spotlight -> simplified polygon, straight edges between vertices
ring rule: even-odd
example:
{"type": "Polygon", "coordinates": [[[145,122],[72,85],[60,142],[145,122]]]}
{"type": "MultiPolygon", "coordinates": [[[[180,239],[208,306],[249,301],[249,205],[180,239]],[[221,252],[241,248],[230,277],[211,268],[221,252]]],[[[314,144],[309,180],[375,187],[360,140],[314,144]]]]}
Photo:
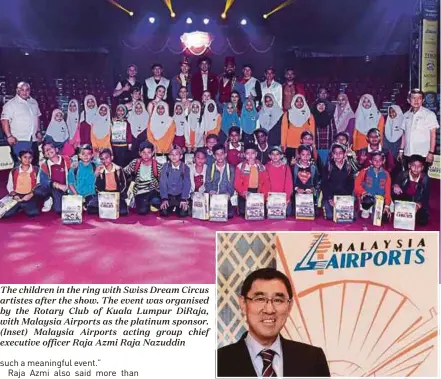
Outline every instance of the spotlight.
{"type": "Polygon", "coordinates": [[[186,19],[186,23],[188,24],[192,24],[192,22],[193,22],[191,17],[189,17],[186,19]]]}
{"type": "Polygon", "coordinates": [[[29,52],[24,52],[25,57],[26,56],[29,56],[30,55],[29,52]]]}
{"type": "Polygon", "coordinates": [[[246,19],[242,19],[240,22],[241,25],[243,26],[247,25],[247,20],[246,19]]]}
{"type": "Polygon", "coordinates": [[[172,12],[171,15],[172,18],[175,18],[176,17],[176,13],[172,12]]]}
{"type": "Polygon", "coordinates": [[[222,13],[221,17],[222,19],[226,19],[226,13],[222,13]]]}
{"type": "Polygon", "coordinates": [[[263,16],[264,19],[267,19],[268,17],[267,13],[266,15],[265,13],[263,16]]]}
{"type": "Polygon", "coordinates": [[[130,11],[128,14],[133,17],[134,16],[134,12],[130,11]]]}
{"type": "Polygon", "coordinates": [[[155,23],[155,18],[153,17],[149,17],[149,19],[148,19],[151,24],[155,23]]]}
{"type": "Polygon", "coordinates": [[[205,18],[204,17],[203,22],[205,25],[209,24],[209,20],[210,22],[209,18],[205,18]]]}

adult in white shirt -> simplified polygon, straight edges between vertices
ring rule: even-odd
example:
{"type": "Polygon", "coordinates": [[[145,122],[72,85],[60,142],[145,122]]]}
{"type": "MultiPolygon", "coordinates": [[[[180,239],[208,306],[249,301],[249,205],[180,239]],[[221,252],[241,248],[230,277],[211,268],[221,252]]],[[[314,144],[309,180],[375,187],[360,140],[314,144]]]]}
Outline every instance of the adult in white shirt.
{"type": "Polygon", "coordinates": [[[38,165],[39,159],[38,146],[38,142],[41,142],[42,136],[40,129],[40,119],[41,113],[37,101],[30,96],[30,87],[29,83],[23,82],[18,82],[16,90],[16,96],[5,104],[1,116],[1,120],[2,128],[6,136],[8,144],[11,146],[11,155],[17,164],[19,152],[23,150],[32,150],[34,153],[33,164],[38,165]]]}
{"type": "Polygon", "coordinates": [[[413,155],[419,155],[425,158],[426,164],[426,171],[433,162],[436,146],[436,130],[439,126],[435,113],[424,107],[423,108],[424,93],[419,89],[413,89],[409,92],[408,101],[411,107],[404,115],[404,120],[403,124],[404,132],[399,153],[398,160],[404,160],[405,167],[409,157],[413,155]]]}
{"type": "Polygon", "coordinates": [[[152,74],[154,75],[146,79],[142,90],[144,98],[146,108],[150,102],[155,99],[156,94],[156,90],[158,86],[163,86],[166,90],[164,97],[161,99],[168,103],[170,109],[173,109],[173,97],[171,85],[170,80],[162,76],[164,70],[162,65],[158,63],[152,64],[152,74]]]}
{"type": "Polygon", "coordinates": [[[283,92],[282,85],[274,80],[275,76],[275,69],[269,66],[265,71],[265,81],[261,82],[262,97],[264,97],[267,93],[271,93],[274,97],[277,104],[282,108],[282,98],[283,92]]]}
{"type": "Polygon", "coordinates": [[[253,75],[253,68],[251,64],[245,64],[242,69],[243,75],[239,80],[245,87],[245,95],[247,99],[251,97],[254,101],[257,109],[261,105],[262,97],[262,92],[260,83],[253,75]]]}

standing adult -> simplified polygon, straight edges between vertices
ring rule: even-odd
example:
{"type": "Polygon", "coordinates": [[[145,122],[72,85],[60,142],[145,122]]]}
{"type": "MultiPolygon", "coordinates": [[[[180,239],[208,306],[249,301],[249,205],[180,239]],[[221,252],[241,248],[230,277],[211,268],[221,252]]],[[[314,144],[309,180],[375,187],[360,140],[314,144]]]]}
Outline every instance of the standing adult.
{"type": "Polygon", "coordinates": [[[245,64],[242,69],[243,75],[238,81],[245,86],[245,96],[248,100],[250,98],[254,101],[256,108],[260,107],[262,99],[262,92],[260,83],[253,75],[253,68],[251,64],[245,64]]]}
{"type": "Polygon", "coordinates": [[[199,71],[192,76],[192,93],[194,100],[198,101],[202,101],[202,96],[205,91],[209,91],[212,100],[216,98],[218,85],[217,78],[215,74],[210,72],[211,62],[210,58],[206,57],[201,57],[198,63],[199,71]]]}
{"type": "Polygon", "coordinates": [[[219,77],[218,86],[218,102],[221,106],[229,102],[233,91],[237,91],[240,95],[240,99],[244,104],[245,98],[245,86],[239,80],[235,73],[236,65],[234,57],[226,57],[224,65],[224,73],[219,77]]]}
{"type": "Polygon", "coordinates": [[[154,63],[151,67],[152,71],[152,76],[146,79],[143,85],[143,90],[144,102],[148,110],[148,104],[155,99],[157,87],[162,85],[165,89],[164,97],[161,99],[165,101],[170,105],[173,104],[173,98],[172,89],[170,84],[170,80],[162,76],[164,70],[162,65],[158,63],[154,63]]]}
{"type": "Polygon", "coordinates": [[[295,95],[298,94],[305,96],[305,92],[304,85],[299,83],[294,82],[296,77],[294,69],[288,67],[285,71],[285,82],[282,86],[283,92],[283,109],[286,113],[291,107],[292,100],[295,95]]]}
{"type": "Polygon", "coordinates": [[[19,152],[25,150],[31,150],[34,152],[33,157],[33,164],[38,166],[39,158],[38,144],[42,139],[42,135],[40,129],[40,119],[41,113],[37,101],[30,96],[31,89],[29,83],[25,82],[18,82],[16,90],[16,96],[10,100],[4,105],[1,116],[1,122],[3,131],[11,148],[11,154],[15,163],[17,163],[19,152]]]}
{"type": "Polygon", "coordinates": [[[117,99],[118,104],[122,104],[125,105],[132,102],[132,93],[135,88],[142,89],[142,84],[136,80],[137,72],[138,74],[138,67],[134,64],[130,64],[127,69],[127,78],[124,79],[118,82],[115,88],[113,93],[113,97],[117,99]]]}
{"type": "Polygon", "coordinates": [[[283,92],[282,85],[275,80],[275,69],[272,67],[268,67],[265,71],[265,81],[261,82],[262,96],[264,96],[269,93],[273,95],[276,102],[281,109],[283,107],[282,102],[282,96],[283,92]]]}
{"type": "Polygon", "coordinates": [[[425,167],[426,171],[433,162],[436,146],[436,130],[439,126],[435,113],[424,107],[423,108],[424,93],[419,89],[413,89],[409,92],[408,101],[411,107],[404,115],[404,134],[402,138],[401,146],[398,159],[405,159],[405,164],[412,155],[419,155],[425,158],[425,167]]]}
{"type": "Polygon", "coordinates": [[[349,143],[351,144],[355,126],[355,115],[353,111],[349,102],[348,96],[344,93],[340,93],[337,97],[337,105],[334,112],[334,119],[338,133],[346,132],[350,137],[349,143]]]}
{"type": "Polygon", "coordinates": [[[191,97],[191,86],[190,63],[188,57],[184,57],[180,64],[180,68],[181,72],[172,78],[171,81],[173,99],[176,100],[179,96],[179,92],[182,87],[185,87],[187,91],[188,97],[191,97]]]}
{"type": "Polygon", "coordinates": [[[324,102],[326,105],[327,112],[331,115],[333,115],[335,111],[335,105],[330,99],[330,95],[328,89],[325,87],[321,86],[318,90],[317,95],[317,100],[316,98],[315,105],[319,102],[324,102]]]}

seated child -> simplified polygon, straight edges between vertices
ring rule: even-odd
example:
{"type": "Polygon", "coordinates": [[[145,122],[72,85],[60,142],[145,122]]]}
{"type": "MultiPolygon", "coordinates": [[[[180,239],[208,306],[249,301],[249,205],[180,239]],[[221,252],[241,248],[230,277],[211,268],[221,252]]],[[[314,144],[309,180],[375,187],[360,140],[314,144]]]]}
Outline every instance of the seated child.
{"type": "Polygon", "coordinates": [[[183,154],[181,147],[174,145],[169,155],[169,159],[170,161],[165,164],[161,172],[160,179],[160,189],[161,201],[160,212],[161,216],[167,217],[171,212],[175,211],[178,216],[183,217],[188,216],[189,200],[191,186],[190,177],[190,171],[188,166],[181,161],[183,154]]]}
{"type": "MultiPolygon", "coordinates": [[[[314,194],[314,204],[317,205],[318,195],[320,191],[320,175],[319,170],[312,158],[312,149],[311,145],[302,144],[297,149],[299,157],[293,168],[293,183],[294,188],[293,201],[293,209],[295,209],[295,194],[314,194]]],[[[315,213],[317,214],[317,208],[315,213]]]]}
{"type": "Polygon", "coordinates": [[[151,205],[157,206],[159,208],[160,204],[159,185],[159,179],[162,166],[158,163],[154,157],[154,145],[146,140],[140,144],[139,151],[139,158],[132,160],[129,165],[124,168],[124,173],[130,177],[134,182],[133,192],[135,201],[136,211],[138,215],[145,215],[149,213],[151,205]]]}
{"type": "MultiPolygon", "coordinates": [[[[128,208],[125,200],[127,196],[127,184],[125,175],[121,167],[113,163],[113,157],[111,149],[104,149],[100,151],[99,155],[102,165],[97,167],[98,175],[96,179],[96,188],[97,192],[120,192],[120,199],[119,212],[120,216],[128,216],[128,208]]],[[[99,208],[98,195],[91,202],[89,207],[91,212],[99,213],[99,208]]]]}
{"type": "Polygon", "coordinates": [[[371,128],[367,134],[367,138],[368,146],[357,151],[357,160],[362,169],[370,167],[372,164],[372,154],[374,151],[378,151],[382,152],[385,157],[385,161],[384,168],[390,173],[391,173],[395,165],[393,156],[390,150],[380,144],[381,138],[380,131],[375,128],[371,128]]]}
{"type": "Polygon", "coordinates": [[[79,146],[79,152],[78,157],[79,159],[77,167],[71,167],[68,173],[68,178],[69,194],[78,195],[82,196],[88,213],[95,213],[92,207],[89,206],[93,203],[96,193],[95,182],[97,173],[95,164],[92,162],[93,158],[93,150],[92,146],[87,144],[79,146]]]}
{"type": "Polygon", "coordinates": [[[269,156],[270,160],[265,166],[268,173],[269,185],[268,192],[273,192],[286,193],[287,203],[287,215],[292,214],[292,205],[291,201],[293,190],[293,183],[291,169],[287,164],[282,161],[283,153],[281,147],[277,146],[272,146],[274,147],[269,148],[269,156]]]}
{"type": "Polygon", "coordinates": [[[130,123],[127,121],[128,113],[127,109],[125,105],[119,104],[116,109],[116,117],[112,120],[111,131],[111,142],[113,153],[114,154],[113,159],[118,166],[123,166],[127,165],[130,161],[132,144],[133,138],[130,123]]]}
{"type": "Polygon", "coordinates": [[[54,211],[58,214],[61,214],[62,208],[62,196],[68,194],[68,173],[71,166],[71,159],[67,156],[63,156],[58,153],[58,150],[52,142],[44,142],[42,146],[42,150],[46,159],[41,165],[40,176],[40,184],[35,190],[38,196],[46,200],[43,207],[42,212],[49,212],[53,206],[54,211]]]}
{"type": "MultiPolygon", "coordinates": [[[[208,169],[205,188],[205,192],[211,195],[218,194],[227,194],[230,199],[234,192],[234,173],[235,175],[234,167],[230,165],[226,162],[226,147],[222,144],[216,144],[213,148],[213,152],[215,160],[215,163],[211,165],[208,169]]],[[[230,200],[228,203],[228,218],[233,218],[233,208],[230,200]]]]}
{"type": "Polygon", "coordinates": [[[205,147],[207,158],[206,163],[208,168],[209,167],[215,162],[213,151],[213,147],[218,143],[218,139],[217,135],[213,134],[208,134],[206,138],[205,147]]]}
{"type": "Polygon", "coordinates": [[[248,193],[262,193],[266,196],[269,191],[269,177],[264,165],[257,161],[257,146],[254,144],[247,144],[244,149],[245,155],[245,160],[236,167],[235,174],[234,187],[238,194],[238,212],[240,216],[245,216],[246,206],[246,198],[248,193]]]}
{"type": "Polygon", "coordinates": [[[372,166],[361,170],[355,180],[355,194],[362,208],[361,218],[368,218],[375,204],[375,196],[379,195],[384,197],[384,213],[383,222],[387,222],[391,215],[390,209],[391,199],[391,181],[390,174],[383,168],[384,162],[384,155],[381,151],[377,151],[371,153],[372,159],[372,166]]]}
{"type": "Polygon", "coordinates": [[[32,150],[23,150],[18,153],[19,166],[14,168],[10,171],[7,186],[7,190],[10,196],[18,203],[5,213],[4,218],[10,217],[22,210],[30,217],[38,216],[39,212],[37,205],[37,199],[34,190],[38,184],[39,176],[39,170],[37,166],[32,166],[33,154],[32,150]]]}
{"type": "Polygon", "coordinates": [[[191,189],[190,193],[198,192],[203,193],[205,192],[205,187],[207,168],[206,159],[207,161],[207,156],[205,148],[198,148],[195,153],[194,159],[194,163],[193,163],[188,166],[190,171],[190,175],[191,189]]]}
{"type": "Polygon", "coordinates": [[[392,197],[393,200],[401,200],[415,202],[417,207],[416,218],[416,223],[419,225],[427,225],[429,220],[429,198],[430,194],[429,190],[430,186],[430,180],[428,176],[424,171],[425,160],[422,156],[416,155],[412,155],[409,159],[409,170],[401,172],[394,181],[392,197]]]}
{"type": "Polygon", "coordinates": [[[346,146],[336,143],[334,143],[331,147],[328,161],[323,170],[321,184],[323,197],[322,202],[324,210],[324,219],[333,220],[334,196],[339,195],[345,195],[349,196],[353,195],[354,187],[354,172],[346,157],[346,146]]]}
{"type": "Polygon", "coordinates": [[[227,163],[235,167],[244,160],[244,156],[243,145],[240,141],[240,135],[241,131],[239,127],[234,126],[229,129],[228,135],[227,148],[227,163]]]}
{"type": "Polygon", "coordinates": [[[355,152],[352,149],[352,145],[349,144],[350,140],[350,135],[346,132],[340,132],[335,135],[335,137],[334,142],[342,145],[346,147],[346,158],[351,167],[354,172],[354,176],[355,175],[359,172],[360,168],[359,164],[358,164],[355,152]]]}
{"type": "Polygon", "coordinates": [[[268,163],[269,159],[269,155],[270,151],[269,152],[268,137],[268,132],[267,130],[263,128],[258,128],[254,133],[255,138],[257,141],[257,145],[258,151],[257,160],[261,162],[264,166],[268,163]]]}
{"type": "MultiPolygon", "coordinates": [[[[312,158],[315,164],[319,170],[319,172],[321,172],[323,168],[323,163],[321,158],[314,144],[314,135],[308,130],[306,130],[301,133],[300,140],[301,144],[306,145],[311,147],[312,154],[312,158]]],[[[296,152],[296,160],[300,159],[299,158],[299,154],[297,150],[296,152]]],[[[292,165],[296,164],[293,160],[292,165]]]]}

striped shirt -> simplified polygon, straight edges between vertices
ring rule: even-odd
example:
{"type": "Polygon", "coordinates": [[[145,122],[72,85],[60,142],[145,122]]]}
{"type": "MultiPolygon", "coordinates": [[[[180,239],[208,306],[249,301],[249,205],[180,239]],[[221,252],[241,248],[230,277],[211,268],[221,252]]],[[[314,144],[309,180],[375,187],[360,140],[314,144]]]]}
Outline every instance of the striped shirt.
{"type": "Polygon", "coordinates": [[[155,177],[153,170],[153,164],[147,165],[141,163],[136,173],[136,166],[138,159],[133,159],[124,169],[124,173],[130,176],[135,179],[134,196],[153,191],[159,191],[159,179],[160,173],[162,169],[162,165],[157,162],[158,173],[158,177],[155,177]]]}

